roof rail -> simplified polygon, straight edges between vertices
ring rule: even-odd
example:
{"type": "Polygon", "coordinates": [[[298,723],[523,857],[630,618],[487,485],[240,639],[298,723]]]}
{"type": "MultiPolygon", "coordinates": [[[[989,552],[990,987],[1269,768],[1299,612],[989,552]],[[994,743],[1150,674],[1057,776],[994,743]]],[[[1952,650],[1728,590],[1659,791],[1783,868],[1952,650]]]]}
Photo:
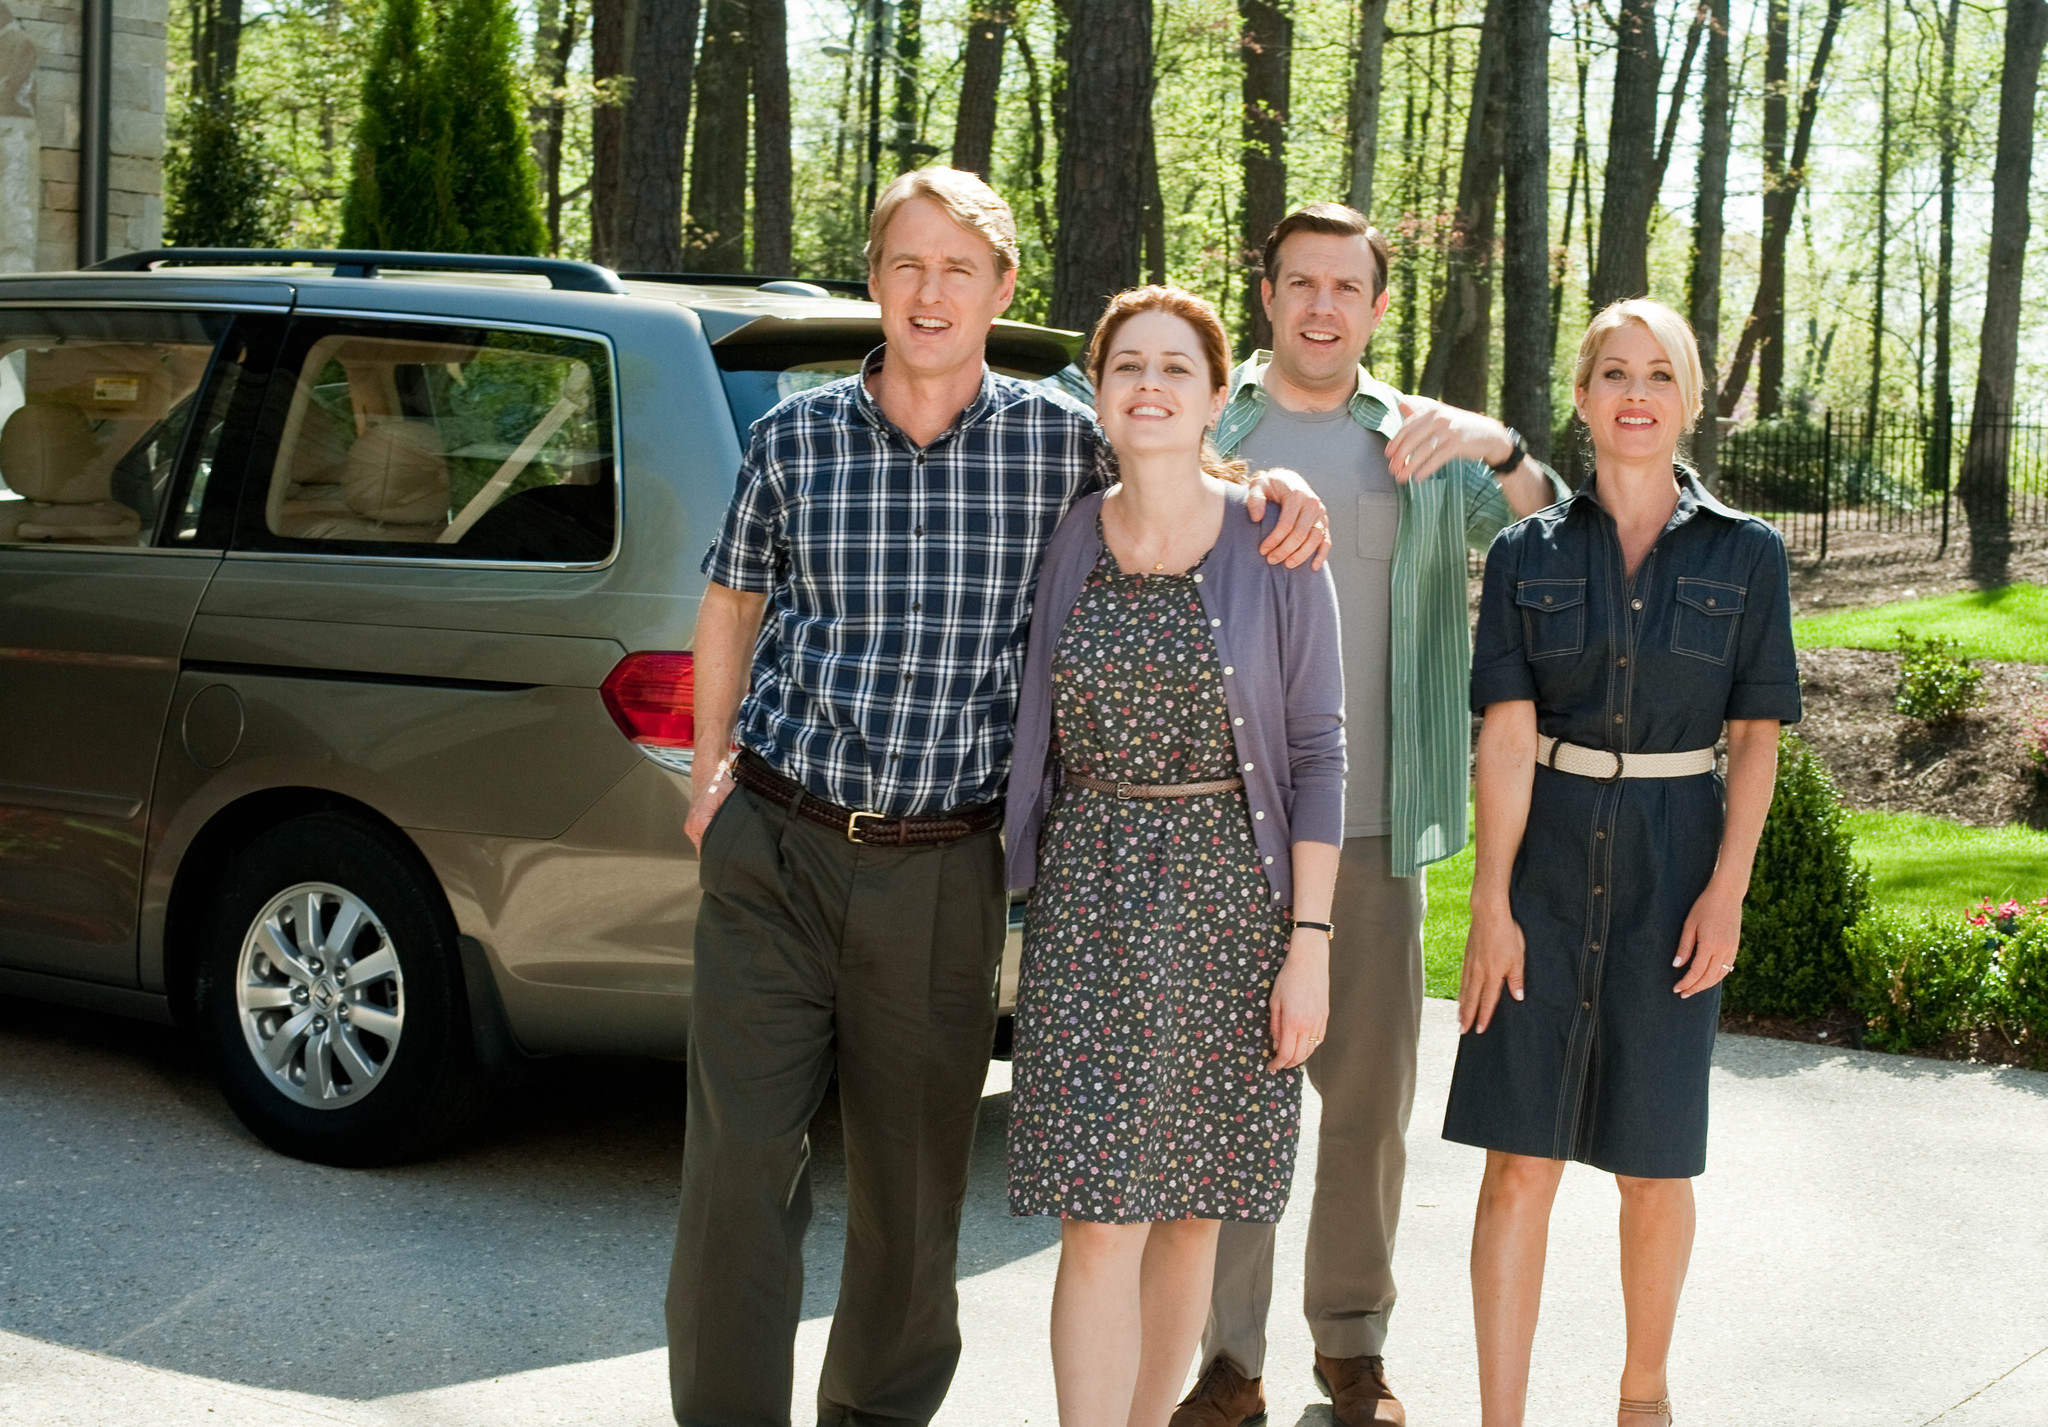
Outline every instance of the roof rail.
{"type": "Polygon", "coordinates": [[[823,289],[834,295],[868,300],[869,292],[867,281],[816,277],[794,278],[783,275],[636,271],[617,274],[622,280],[718,286],[767,287],[772,283],[797,282],[823,289]]]}
{"type": "Polygon", "coordinates": [[[612,271],[596,264],[553,258],[372,250],[261,248],[194,248],[172,247],[122,254],[90,265],[87,271],[147,272],[159,265],[265,266],[301,263],[332,265],[334,277],[374,278],[382,268],[435,271],[522,274],[546,277],[555,290],[619,294],[626,290],[612,271]]]}

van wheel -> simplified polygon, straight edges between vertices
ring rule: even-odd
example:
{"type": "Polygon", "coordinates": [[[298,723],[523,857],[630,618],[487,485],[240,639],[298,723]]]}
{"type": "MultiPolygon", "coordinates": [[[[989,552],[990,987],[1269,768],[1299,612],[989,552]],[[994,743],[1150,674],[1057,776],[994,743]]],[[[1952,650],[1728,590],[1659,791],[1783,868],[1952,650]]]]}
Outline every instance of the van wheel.
{"type": "Polygon", "coordinates": [[[294,1157],[341,1166],[386,1164],[418,1157],[445,1143],[475,1117],[490,1089],[476,1062],[453,920],[429,874],[373,825],[344,816],[323,814],[294,819],[258,837],[232,859],[203,921],[197,990],[198,1025],[222,1091],[237,1115],[265,1144],[294,1157]]]}

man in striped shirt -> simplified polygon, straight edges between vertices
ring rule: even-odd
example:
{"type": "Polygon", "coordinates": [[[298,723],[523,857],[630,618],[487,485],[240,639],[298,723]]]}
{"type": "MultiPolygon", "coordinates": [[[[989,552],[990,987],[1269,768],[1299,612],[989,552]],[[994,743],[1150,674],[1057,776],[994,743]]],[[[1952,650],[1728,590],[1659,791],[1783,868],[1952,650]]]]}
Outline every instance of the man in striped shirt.
{"type": "MultiPolygon", "coordinates": [[[[1422,997],[1423,866],[1461,850],[1467,838],[1470,643],[1466,612],[1466,548],[1483,548],[1503,526],[1569,493],[1509,429],[1487,417],[1399,394],[1361,368],[1361,357],[1387,306],[1387,243],[1358,212],[1324,202],[1285,217],[1265,244],[1262,290],[1275,345],[1240,366],[1217,431],[1216,446],[1257,466],[1299,469],[1329,505],[1332,571],[1340,599],[1346,690],[1346,834],[1335,906],[1328,1037],[1307,1066],[1324,1105],[1305,1274],[1305,1306],[1316,1348],[1315,1371],[1341,1427],[1404,1423],[1403,1408],[1387,1387],[1381,1356],[1395,1293],[1390,1261],[1405,1168],[1404,1136],[1413,1100],[1422,997]]],[[[1171,1421],[1174,1427],[1233,1427],[1264,1412],[1262,1379],[1275,1227],[1244,1222],[1222,1227],[1201,1380],[1171,1421]]]]}

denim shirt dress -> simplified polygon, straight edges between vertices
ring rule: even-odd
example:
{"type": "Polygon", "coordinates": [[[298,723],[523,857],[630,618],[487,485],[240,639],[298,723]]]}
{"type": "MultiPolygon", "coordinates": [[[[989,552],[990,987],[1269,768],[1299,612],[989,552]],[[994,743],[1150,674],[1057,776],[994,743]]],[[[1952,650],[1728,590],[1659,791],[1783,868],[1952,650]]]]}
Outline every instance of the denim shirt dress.
{"type": "MultiPolygon", "coordinates": [[[[1719,988],[1681,1000],[1673,989],[1686,972],[1671,965],[1683,924],[1718,863],[1726,790],[1718,771],[1677,778],[1596,779],[1537,766],[1527,827],[1511,873],[1511,909],[1526,939],[1524,1001],[1503,997],[1486,1032],[1462,1036],[1444,1129],[1446,1139],[1530,1156],[1578,1160],[1611,1172],[1645,1178],[1693,1177],[1704,1170],[1709,1069],[1720,1004],[1719,988]]],[[[1615,526],[1592,486],[1500,533],[1487,556],[1470,693],[1475,713],[1498,701],[1533,700],[1540,733],[1594,749],[1660,754],[1715,747],[1727,719],[1797,721],[1802,713],[1790,623],[1787,558],[1776,530],[1713,499],[1682,466],[1676,511],[1630,580],[1615,526]]]]}

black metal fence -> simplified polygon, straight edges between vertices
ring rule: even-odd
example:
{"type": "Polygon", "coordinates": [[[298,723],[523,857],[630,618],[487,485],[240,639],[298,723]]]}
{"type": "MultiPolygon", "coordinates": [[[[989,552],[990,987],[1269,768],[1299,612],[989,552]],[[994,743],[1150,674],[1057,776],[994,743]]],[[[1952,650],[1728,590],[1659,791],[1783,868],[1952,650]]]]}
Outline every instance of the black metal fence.
{"type": "MultiPolygon", "coordinates": [[[[1966,415],[1943,427],[1921,416],[1881,414],[1874,424],[1861,416],[1829,412],[1810,417],[1785,417],[1724,430],[1719,445],[1719,495],[1730,504],[1774,522],[1790,545],[1825,557],[1830,536],[1856,530],[1921,534],[1945,549],[1952,533],[1965,535],[1963,508],[1956,491],[1971,430],[1966,415]]],[[[2017,417],[1998,428],[2007,443],[2007,500],[2013,527],[2048,527],[2048,425],[2039,414],[2017,417]]]]}

